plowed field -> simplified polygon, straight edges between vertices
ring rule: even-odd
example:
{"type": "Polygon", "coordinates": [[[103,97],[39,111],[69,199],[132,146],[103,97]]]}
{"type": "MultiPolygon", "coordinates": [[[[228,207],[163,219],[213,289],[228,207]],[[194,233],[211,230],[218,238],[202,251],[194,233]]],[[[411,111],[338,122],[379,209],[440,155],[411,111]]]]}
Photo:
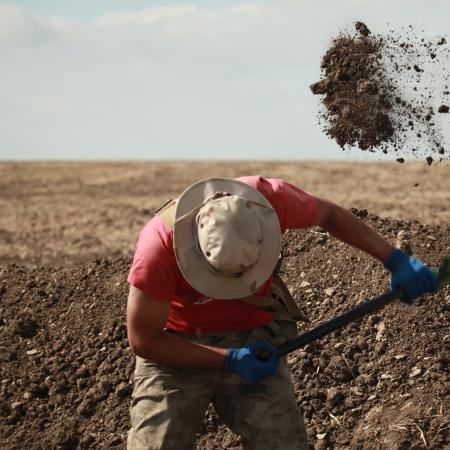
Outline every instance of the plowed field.
{"type": "MultiPolygon", "coordinates": [[[[133,358],[126,340],[125,309],[128,286],[126,280],[137,232],[160,204],[199,178],[256,174],[284,178],[317,195],[333,200],[350,209],[392,242],[397,242],[434,267],[450,252],[450,168],[443,164],[429,167],[421,163],[280,162],[121,163],[0,163],[0,440],[2,449],[124,449],[129,425],[128,407],[132,388],[133,358]]],[[[449,449],[448,415],[450,386],[448,370],[450,291],[449,287],[435,294],[423,297],[414,307],[396,303],[288,356],[299,406],[303,412],[312,449],[449,449]]],[[[288,231],[283,240],[284,261],[280,272],[313,326],[387,289],[389,277],[380,264],[317,229],[288,231]]],[[[218,421],[213,410],[207,411],[196,449],[241,449],[240,439],[218,421]]],[[[309,328],[301,323],[299,332],[309,328]]]]}

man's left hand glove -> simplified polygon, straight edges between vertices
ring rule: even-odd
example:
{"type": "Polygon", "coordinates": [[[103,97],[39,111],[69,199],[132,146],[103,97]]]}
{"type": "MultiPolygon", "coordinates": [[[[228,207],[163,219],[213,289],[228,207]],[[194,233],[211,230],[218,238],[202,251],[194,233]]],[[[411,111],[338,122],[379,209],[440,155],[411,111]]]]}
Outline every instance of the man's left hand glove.
{"type": "Polygon", "coordinates": [[[252,343],[245,347],[239,348],[232,348],[228,349],[225,360],[224,371],[238,374],[242,379],[248,383],[256,384],[264,381],[267,377],[274,376],[277,370],[279,363],[276,348],[272,346],[269,342],[263,341],[258,341],[252,343]],[[257,355],[262,351],[268,356],[262,359],[257,355]]]}
{"type": "Polygon", "coordinates": [[[384,264],[387,269],[392,273],[391,284],[392,291],[398,287],[402,288],[405,294],[402,300],[404,303],[412,304],[413,300],[427,293],[436,291],[437,287],[437,276],[420,260],[410,256],[396,248],[390,255],[384,264]]]}

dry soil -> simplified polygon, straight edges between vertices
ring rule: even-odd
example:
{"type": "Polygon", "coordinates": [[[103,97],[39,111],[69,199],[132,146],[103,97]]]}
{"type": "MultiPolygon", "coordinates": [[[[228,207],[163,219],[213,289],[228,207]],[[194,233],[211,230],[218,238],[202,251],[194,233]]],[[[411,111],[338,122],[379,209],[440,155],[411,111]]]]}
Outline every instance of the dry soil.
{"type": "MultiPolygon", "coordinates": [[[[288,179],[314,193],[341,203],[392,241],[434,266],[450,252],[449,167],[390,163],[253,162],[243,163],[169,163],[12,163],[0,165],[0,436],[1,449],[124,449],[129,422],[128,409],[132,385],[133,357],[127,345],[125,319],[126,279],[136,235],[158,205],[191,182],[206,176],[234,176],[257,173],[288,179]]],[[[288,356],[299,406],[304,416],[313,449],[449,449],[448,412],[450,385],[447,369],[450,292],[449,288],[423,298],[413,307],[396,303],[288,356]]],[[[388,275],[380,264],[317,229],[289,231],[283,240],[284,258],[281,274],[313,324],[317,324],[388,288],[388,275]]],[[[213,411],[209,410],[198,436],[197,449],[241,449],[240,439],[219,422],[213,411]]],[[[307,330],[303,323],[298,331],[307,330]]]]}

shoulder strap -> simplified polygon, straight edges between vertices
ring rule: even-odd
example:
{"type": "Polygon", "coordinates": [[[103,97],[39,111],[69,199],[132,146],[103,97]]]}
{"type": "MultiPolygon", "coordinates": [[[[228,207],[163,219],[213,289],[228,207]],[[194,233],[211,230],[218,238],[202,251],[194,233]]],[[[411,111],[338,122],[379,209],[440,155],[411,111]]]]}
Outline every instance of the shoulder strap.
{"type": "Polygon", "coordinates": [[[170,199],[167,201],[160,207],[156,210],[155,215],[158,215],[165,224],[172,230],[174,225],[175,219],[176,201],[172,199],[170,199]]]}
{"type": "Polygon", "coordinates": [[[288,312],[291,318],[297,321],[301,321],[306,323],[310,323],[310,321],[297,304],[291,293],[281,277],[278,272],[273,272],[272,292],[272,296],[276,298],[278,295],[278,297],[288,312]]]}
{"type": "Polygon", "coordinates": [[[309,323],[309,319],[304,314],[298,306],[284,282],[278,273],[274,272],[272,276],[272,288],[270,297],[264,297],[256,295],[250,295],[241,299],[246,302],[262,307],[268,307],[274,311],[277,311],[286,314],[286,311],[293,320],[309,323]]]}
{"type": "Polygon", "coordinates": [[[265,297],[253,294],[248,296],[241,298],[241,300],[254,305],[262,307],[270,307],[274,306],[277,302],[277,299],[275,299],[271,297],[265,297]]]}

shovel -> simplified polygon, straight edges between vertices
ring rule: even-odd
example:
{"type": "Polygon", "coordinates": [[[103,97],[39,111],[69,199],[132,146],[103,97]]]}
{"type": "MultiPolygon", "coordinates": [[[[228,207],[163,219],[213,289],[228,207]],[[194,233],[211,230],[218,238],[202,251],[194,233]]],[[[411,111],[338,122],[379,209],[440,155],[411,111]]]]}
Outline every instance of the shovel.
{"type": "MultiPolygon", "coordinates": [[[[368,300],[345,312],[292,339],[285,342],[277,347],[277,356],[281,357],[295,350],[344,326],[351,322],[382,308],[389,303],[397,299],[401,300],[404,295],[402,288],[398,288],[368,300]]],[[[439,269],[431,269],[437,275],[438,283],[438,290],[450,283],[450,267],[448,258],[444,258],[441,263],[439,269]]],[[[260,360],[266,360],[272,355],[261,352],[257,354],[260,360]]]]}

